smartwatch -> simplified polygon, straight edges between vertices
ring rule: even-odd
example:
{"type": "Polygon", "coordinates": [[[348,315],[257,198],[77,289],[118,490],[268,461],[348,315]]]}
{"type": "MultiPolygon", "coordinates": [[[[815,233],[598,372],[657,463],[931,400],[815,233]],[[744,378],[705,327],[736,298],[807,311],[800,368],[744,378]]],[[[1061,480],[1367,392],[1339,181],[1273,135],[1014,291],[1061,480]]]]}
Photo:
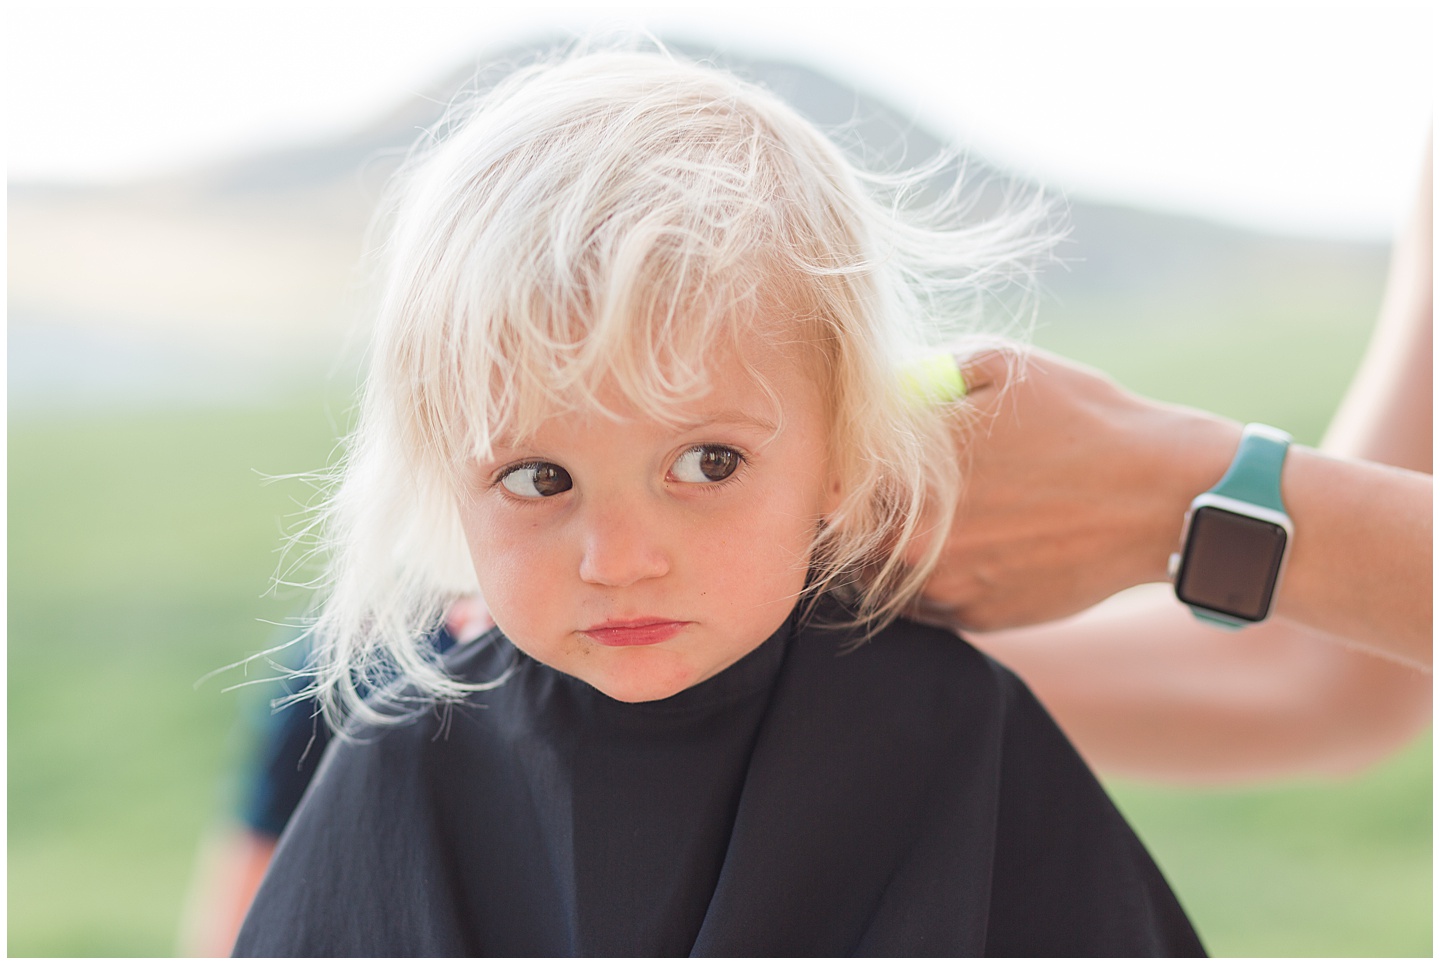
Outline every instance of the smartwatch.
{"type": "Polygon", "coordinates": [[[1231,630],[1264,621],[1269,615],[1293,536],[1293,526],[1282,501],[1281,474],[1292,438],[1285,432],[1263,424],[1246,425],[1234,461],[1217,485],[1193,500],[1186,514],[1180,552],[1171,555],[1170,564],[1176,596],[1202,621],[1231,630]]]}

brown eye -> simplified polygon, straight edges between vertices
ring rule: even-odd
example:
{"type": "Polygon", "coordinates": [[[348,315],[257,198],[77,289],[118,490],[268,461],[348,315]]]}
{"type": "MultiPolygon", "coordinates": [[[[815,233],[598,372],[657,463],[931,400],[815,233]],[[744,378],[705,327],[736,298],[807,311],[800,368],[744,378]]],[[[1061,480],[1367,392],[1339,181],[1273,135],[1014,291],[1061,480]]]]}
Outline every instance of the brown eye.
{"type": "Polygon", "coordinates": [[[701,445],[688,450],[679,457],[671,469],[673,477],[682,482],[703,484],[720,482],[730,477],[739,467],[743,457],[735,450],[725,446],[713,445],[701,445]]]}
{"type": "Polygon", "coordinates": [[[528,498],[548,497],[560,494],[571,489],[573,484],[568,472],[558,465],[547,463],[533,463],[513,468],[500,478],[501,485],[515,495],[528,498]]]}

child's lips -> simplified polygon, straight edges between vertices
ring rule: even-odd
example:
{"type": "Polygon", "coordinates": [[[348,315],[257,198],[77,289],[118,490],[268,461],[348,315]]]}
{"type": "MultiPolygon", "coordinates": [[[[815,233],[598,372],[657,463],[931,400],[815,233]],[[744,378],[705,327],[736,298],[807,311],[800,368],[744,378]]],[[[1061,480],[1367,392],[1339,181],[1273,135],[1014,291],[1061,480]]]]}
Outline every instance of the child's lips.
{"type": "Polygon", "coordinates": [[[656,617],[644,617],[639,619],[610,621],[580,631],[586,636],[600,644],[613,647],[646,646],[661,643],[674,637],[689,625],[691,621],[679,621],[656,617]]]}

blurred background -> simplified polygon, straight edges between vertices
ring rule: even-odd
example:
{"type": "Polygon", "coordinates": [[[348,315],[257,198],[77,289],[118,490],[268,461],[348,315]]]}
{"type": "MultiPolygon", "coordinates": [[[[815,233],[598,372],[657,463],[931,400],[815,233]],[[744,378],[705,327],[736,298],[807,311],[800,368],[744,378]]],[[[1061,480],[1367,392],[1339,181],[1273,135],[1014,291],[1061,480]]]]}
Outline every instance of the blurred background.
{"type": "MultiPolygon", "coordinates": [[[[8,575],[8,949],[11,955],[165,955],[174,950],[205,838],[233,818],[255,719],[266,712],[262,665],[205,676],[284,638],[274,625],[304,608],[303,594],[270,588],[282,536],[314,494],[303,481],[268,479],[325,467],[348,423],[365,340],[364,229],[388,171],[478,67],[587,32],[650,32],[690,51],[710,51],[880,157],[921,160],[942,141],[965,147],[977,174],[994,170],[1043,184],[1068,203],[1072,233],[1041,282],[1037,342],[1099,366],[1144,394],[1284,427],[1315,444],[1357,364],[1379,304],[1389,241],[1408,211],[1430,123],[1432,22],[1429,4],[915,4],[580,4],[396,3],[9,3],[8,575]]],[[[1215,955],[1430,955],[1432,776],[1430,738],[1354,779],[1215,791],[1110,785],[1215,955]]]]}

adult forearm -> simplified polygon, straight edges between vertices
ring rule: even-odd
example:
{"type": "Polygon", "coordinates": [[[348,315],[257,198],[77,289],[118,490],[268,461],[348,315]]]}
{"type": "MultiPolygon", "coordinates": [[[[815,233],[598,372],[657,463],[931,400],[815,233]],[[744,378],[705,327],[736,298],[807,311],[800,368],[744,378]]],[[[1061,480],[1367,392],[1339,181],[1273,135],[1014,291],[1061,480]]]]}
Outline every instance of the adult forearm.
{"type": "Polygon", "coordinates": [[[1040,626],[971,637],[973,642],[1021,674],[1093,767],[1105,774],[1168,782],[1209,784],[1346,775],[1373,764],[1407,744],[1430,720],[1430,677],[1416,669],[1366,654],[1324,635],[1277,618],[1238,635],[1202,624],[1176,603],[1167,586],[1152,585],[1123,594],[1077,617],[1040,626]]]}
{"type": "Polygon", "coordinates": [[[1293,447],[1282,479],[1282,490],[1295,526],[1295,537],[1288,568],[1276,602],[1277,613],[1293,622],[1364,645],[1386,655],[1429,669],[1432,664],[1432,476],[1372,463],[1333,458],[1303,447],[1293,447]]]}
{"type": "Polygon", "coordinates": [[[1427,155],[1411,221],[1397,239],[1377,327],[1359,371],[1324,439],[1322,450],[1349,463],[1299,453],[1287,477],[1288,496],[1305,514],[1320,514],[1310,546],[1296,545],[1299,565],[1281,593],[1280,611],[1310,625],[1328,625],[1340,634],[1427,668],[1432,665],[1432,552],[1433,302],[1431,174],[1427,155]]]}

